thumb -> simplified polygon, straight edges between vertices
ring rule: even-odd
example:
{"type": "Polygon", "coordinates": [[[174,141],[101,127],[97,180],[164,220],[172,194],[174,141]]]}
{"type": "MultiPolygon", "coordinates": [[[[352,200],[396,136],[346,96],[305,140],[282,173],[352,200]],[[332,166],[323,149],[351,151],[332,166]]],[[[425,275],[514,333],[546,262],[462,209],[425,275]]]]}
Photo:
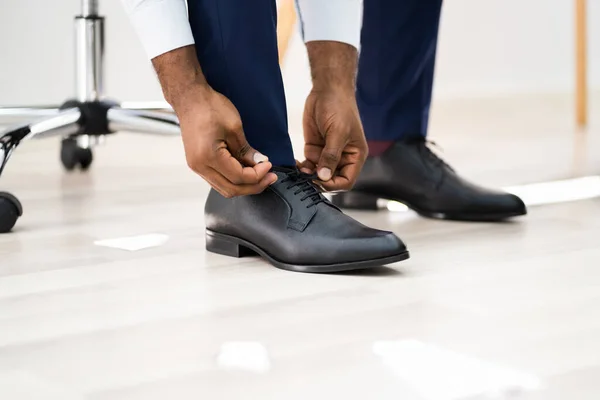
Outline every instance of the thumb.
{"type": "Polygon", "coordinates": [[[340,135],[328,135],[325,139],[326,143],[324,149],[322,150],[318,164],[318,175],[320,180],[325,181],[330,180],[335,172],[340,161],[343,150],[347,144],[345,138],[340,135]]]}
{"type": "Polygon", "coordinates": [[[239,129],[231,133],[228,138],[227,143],[230,153],[245,166],[253,167],[259,163],[268,161],[268,157],[264,155],[252,147],[250,145],[247,141],[245,136],[243,130],[239,129]]]}

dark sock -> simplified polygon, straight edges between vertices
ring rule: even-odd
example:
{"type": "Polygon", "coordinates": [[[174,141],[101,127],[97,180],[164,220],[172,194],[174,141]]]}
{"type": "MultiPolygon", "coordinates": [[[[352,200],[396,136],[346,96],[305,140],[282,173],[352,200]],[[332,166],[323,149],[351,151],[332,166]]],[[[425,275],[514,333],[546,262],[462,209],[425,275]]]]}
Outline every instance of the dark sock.
{"type": "Polygon", "coordinates": [[[378,141],[367,140],[368,145],[369,149],[369,156],[379,156],[382,154],[394,144],[394,141],[386,141],[376,140],[378,141]]]}

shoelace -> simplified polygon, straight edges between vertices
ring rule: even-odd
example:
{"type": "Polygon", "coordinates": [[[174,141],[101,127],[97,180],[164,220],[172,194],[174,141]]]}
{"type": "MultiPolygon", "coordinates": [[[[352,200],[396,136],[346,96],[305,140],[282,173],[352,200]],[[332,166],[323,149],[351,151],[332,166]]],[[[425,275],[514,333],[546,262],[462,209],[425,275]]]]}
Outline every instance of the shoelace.
{"type": "Polygon", "coordinates": [[[320,192],[312,181],[318,179],[317,174],[308,174],[298,171],[293,171],[288,173],[286,177],[280,183],[291,182],[287,187],[288,190],[297,187],[297,189],[294,193],[294,195],[298,195],[304,192],[304,196],[299,200],[303,202],[309,198],[311,202],[305,207],[308,208],[312,207],[322,202],[326,202],[327,200],[321,196],[320,192]]]}

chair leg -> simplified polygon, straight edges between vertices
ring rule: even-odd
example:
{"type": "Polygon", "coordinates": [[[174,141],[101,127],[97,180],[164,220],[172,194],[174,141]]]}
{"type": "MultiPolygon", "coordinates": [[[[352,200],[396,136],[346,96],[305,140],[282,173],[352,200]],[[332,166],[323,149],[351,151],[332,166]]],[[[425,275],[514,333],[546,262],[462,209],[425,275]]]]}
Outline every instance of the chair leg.
{"type": "MultiPolygon", "coordinates": [[[[79,132],[81,128],[79,123],[81,118],[81,114],[79,109],[67,109],[57,113],[53,116],[28,124],[16,126],[0,132],[0,178],[14,150],[24,141],[28,139],[55,136],[66,136],[75,134],[79,132]]],[[[13,227],[23,212],[22,205],[16,197],[9,193],[0,191],[0,234],[9,232],[13,227]]]]}
{"type": "Polygon", "coordinates": [[[14,107],[0,107],[0,125],[9,125],[42,119],[56,115],[59,111],[59,106],[41,106],[37,107],[27,106],[18,106],[14,107]]]}
{"type": "Polygon", "coordinates": [[[81,116],[80,110],[75,108],[61,111],[52,116],[46,118],[32,123],[16,126],[0,132],[0,175],[1,175],[12,153],[24,140],[36,138],[55,136],[67,136],[77,133],[80,129],[79,123],[81,116]]]}
{"type": "Polygon", "coordinates": [[[176,116],[170,113],[137,110],[133,110],[118,108],[113,108],[108,111],[109,130],[114,131],[124,131],[173,136],[173,135],[180,136],[180,131],[179,122],[176,116]]]}
{"type": "Polygon", "coordinates": [[[587,127],[588,117],[588,111],[587,64],[587,0],[575,0],[576,4],[576,10],[575,14],[576,18],[575,24],[576,28],[576,113],[576,122],[578,127],[583,128],[587,127]]]}

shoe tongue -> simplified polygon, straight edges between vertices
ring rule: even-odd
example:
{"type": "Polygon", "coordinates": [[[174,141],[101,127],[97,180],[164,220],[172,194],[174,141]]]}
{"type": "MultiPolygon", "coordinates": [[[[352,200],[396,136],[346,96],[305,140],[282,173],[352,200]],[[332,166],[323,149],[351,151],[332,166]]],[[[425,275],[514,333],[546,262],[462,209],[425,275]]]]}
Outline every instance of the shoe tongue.
{"type": "Polygon", "coordinates": [[[310,196],[313,201],[319,200],[319,203],[323,203],[329,205],[334,208],[340,210],[328,201],[329,200],[323,196],[320,189],[313,181],[313,179],[318,179],[315,173],[313,175],[302,173],[297,167],[278,166],[273,166],[270,172],[276,173],[278,177],[284,179],[288,178],[292,182],[296,182],[300,185],[296,188],[302,189],[302,196],[309,194],[310,189],[315,191],[310,196]],[[301,180],[304,182],[297,182],[301,180]]]}
{"type": "Polygon", "coordinates": [[[299,170],[294,166],[273,166],[271,170],[273,172],[277,173],[277,172],[281,173],[285,173],[285,174],[297,171],[299,170]]]}
{"type": "Polygon", "coordinates": [[[310,181],[318,179],[317,173],[309,174],[300,171],[297,167],[293,166],[294,167],[280,166],[273,166],[270,171],[281,177],[289,177],[294,180],[299,179],[304,179],[310,181]]]}
{"type": "Polygon", "coordinates": [[[275,173],[278,177],[280,179],[284,179],[291,175],[292,175],[299,172],[295,167],[291,167],[273,166],[270,172],[271,172],[275,173]]]}

